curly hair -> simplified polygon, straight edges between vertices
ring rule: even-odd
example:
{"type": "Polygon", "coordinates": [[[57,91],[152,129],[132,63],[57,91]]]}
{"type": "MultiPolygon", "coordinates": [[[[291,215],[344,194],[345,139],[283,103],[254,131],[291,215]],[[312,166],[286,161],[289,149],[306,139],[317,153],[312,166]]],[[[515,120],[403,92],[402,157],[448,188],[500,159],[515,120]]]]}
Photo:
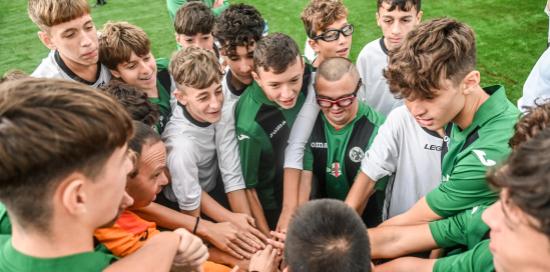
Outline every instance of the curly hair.
{"type": "Polygon", "coordinates": [[[210,8],[203,3],[198,1],[193,1],[187,3],[178,10],[175,16],[173,25],[176,33],[191,36],[195,35],[199,33],[206,34],[210,34],[214,27],[215,21],[215,17],[210,8]]]}
{"type": "Polygon", "coordinates": [[[550,163],[550,128],[545,128],[532,138],[516,147],[509,158],[505,166],[496,171],[492,171],[488,176],[489,183],[498,188],[506,188],[509,194],[509,200],[523,211],[539,221],[540,225],[532,226],[550,238],[550,171],[547,170],[550,163]]]}
{"type": "Polygon", "coordinates": [[[474,70],[476,63],[476,55],[475,36],[473,30],[465,24],[449,18],[439,18],[423,23],[409,33],[401,46],[389,52],[389,62],[387,67],[384,71],[384,76],[388,82],[390,91],[397,97],[407,99],[430,99],[435,97],[434,90],[441,89],[442,79],[449,79],[455,87],[461,82],[468,73],[474,70]]]}
{"type": "Polygon", "coordinates": [[[525,142],[536,135],[542,130],[549,126],[550,122],[550,100],[546,100],[543,104],[536,103],[536,106],[530,107],[525,107],[526,110],[525,113],[514,126],[515,132],[511,139],[509,141],[509,145],[512,149],[516,149],[519,145],[525,142]]]}
{"type": "Polygon", "coordinates": [[[108,85],[103,88],[103,90],[117,100],[127,111],[132,119],[143,123],[147,125],[152,126],[156,124],[161,116],[158,107],[159,106],[152,103],[148,100],[148,95],[143,91],[131,85],[125,83],[119,80],[111,80],[108,85]]]}
{"type": "Polygon", "coordinates": [[[265,22],[258,10],[254,6],[243,4],[232,4],[224,11],[220,15],[214,28],[213,35],[220,44],[221,45],[221,49],[225,51],[227,55],[235,54],[236,47],[241,46],[250,46],[262,38],[265,22]]]}
{"type": "Polygon", "coordinates": [[[301,14],[301,19],[304,25],[307,37],[311,38],[315,37],[319,31],[324,31],[328,26],[332,24],[336,21],[348,17],[348,11],[341,0],[312,0],[306,7],[301,14]]]}

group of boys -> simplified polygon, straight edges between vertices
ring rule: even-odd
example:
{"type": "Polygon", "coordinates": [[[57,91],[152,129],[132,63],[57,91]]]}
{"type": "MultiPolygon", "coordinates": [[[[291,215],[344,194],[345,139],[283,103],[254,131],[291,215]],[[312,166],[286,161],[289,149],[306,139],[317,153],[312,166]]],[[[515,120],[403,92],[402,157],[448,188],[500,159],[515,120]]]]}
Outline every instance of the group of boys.
{"type": "Polygon", "coordinates": [[[441,18],[422,23],[421,0],[377,0],[376,20],[384,36],[364,46],[355,65],[349,58],[354,26],[348,20],[348,11],[342,0],[311,0],[301,14],[309,45],[316,55],[311,62],[303,58],[296,43],[287,34],[275,33],[264,36],[265,20],[253,6],[216,1],[167,2],[180,48],[170,59],[154,59],[146,32],[127,22],[107,22],[98,35],[86,1],[29,0],[28,15],[39,28],[39,38],[51,51],[32,74],[33,79],[14,80],[0,85],[1,170],[5,175],[0,181],[0,271],[105,271],[276,271],[285,262],[289,271],[410,271],[411,267],[423,271],[509,271],[533,267],[533,271],[548,269],[550,188],[546,168],[550,146],[547,124],[550,114],[549,103],[532,109],[516,124],[520,111],[507,100],[503,86],[481,87],[476,64],[475,35],[469,26],[453,19],[441,18]],[[531,256],[514,257],[502,242],[521,248],[541,248],[531,256]],[[370,263],[371,258],[387,260],[370,263]]]}

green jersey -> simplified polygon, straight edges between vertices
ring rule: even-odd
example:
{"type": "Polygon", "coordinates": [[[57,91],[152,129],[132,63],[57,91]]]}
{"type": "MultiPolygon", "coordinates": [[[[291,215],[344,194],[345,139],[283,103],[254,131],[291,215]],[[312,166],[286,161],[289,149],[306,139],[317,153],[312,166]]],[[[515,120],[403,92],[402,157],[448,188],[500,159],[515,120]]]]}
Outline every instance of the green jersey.
{"type": "MultiPolygon", "coordinates": [[[[264,210],[276,210],[281,208],[282,198],[282,192],[284,153],[292,125],[305,99],[304,94],[300,92],[295,106],[291,109],[284,109],[268,99],[258,84],[254,82],[241,96],[237,104],[235,112],[236,124],[236,133],[239,144],[239,150],[243,175],[247,188],[255,188],[264,210]]],[[[304,85],[309,84],[305,80],[304,85]]]]}
{"type": "Polygon", "coordinates": [[[489,227],[483,222],[481,217],[487,206],[479,206],[448,218],[436,221],[430,222],[429,227],[433,238],[438,246],[444,248],[459,246],[464,246],[466,251],[462,253],[442,258],[437,260],[434,267],[434,271],[494,271],[493,260],[488,247],[489,237],[489,227]]]}
{"type": "MultiPolygon", "coordinates": [[[[166,2],[169,15],[172,21],[174,21],[175,17],[176,14],[179,8],[184,5],[189,1],[186,0],[167,0],[166,2]]],[[[210,8],[212,9],[212,11],[215,16],[219,16],[223,11],[229,7],[229,1],[227,0],[223,0],[223,4],[221,6],[214,8],[212,8],[216,0],[202,0],[202,2],[210,8]]]]}
{"type": "MultiPolygon", "coordinates": [[[[341,129],[337,130],[330,124],[323,113],[319,113],[311,134],[304,158],[304,167],[312,169],[318,185],[315,198],[332,198],[344,200],[348,193],[359,170],[366,151],[372,142],[385,118],[380,114],[365,104],[359,102],[356,116],[352,121],[341,129]]],[[[376,183],[377,192],[372,196],[364,214],[369,216],[365,218],[368,227],[373,227],[380,223],[386,180],[376,183]]]]}
{"type": "Polygon", "coordinates": [[[149,98],[150,102],[158,106],[159,111],[160,115],[159,120],[155,126],[155,130],[161,135],[164,129],[170,118],[171,114],[170,98],[171,86],[171,79],[169,74],[168,69],[169,60],[164,58],[160,58],[156,60],[157,70],[157,83],[158,97],[154,98],[149,98]]]}
{"type": "Polygon", "coordinates": [[[448,150],[442,160],[442,182],[440,186],[432,191],[426,196],[427,204],[438,215],[445,218],[479,205],[487,205],[495,202],[498,197],[497,193],[491,190],[485,178],[487,169],[506,159],[510,152],[508,142],[513,134],[513,127],[519,116],[519,111],[506,97],[504,88],[498,85],[483,89],[491,96],[480,107],[476,113],[472,122],[468,127],[462,130],[455,124],[450,124],[450,134],[447,142],[448,150]]]}
{"type": "Polygon", "coordinates": [[[1,202],[0,205],[0,235],[9,234],[11,234],[11,223],[8,216],[7,211],[5,207],[1,202]]]}
{"type": "Polygon", "coordinates": [[[36,272],[37,271],[46,272],[69,271],[82,271],[97,272],[102,271],[112,263],[117,260],[114,256],[100,252],[90,252],[82,253],[56,258],[36,258],[22,253],[13,248],[11,240],[11,235],[0,235],[0,271],[36,272]]]}

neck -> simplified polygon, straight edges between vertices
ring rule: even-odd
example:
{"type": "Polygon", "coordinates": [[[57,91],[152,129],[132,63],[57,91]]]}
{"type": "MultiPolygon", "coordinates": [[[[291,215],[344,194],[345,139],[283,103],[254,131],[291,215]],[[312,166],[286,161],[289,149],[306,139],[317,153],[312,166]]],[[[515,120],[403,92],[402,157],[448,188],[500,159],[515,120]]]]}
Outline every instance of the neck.
{"type": "Polygon", "coordinates": [[[97,63],[95,63],[91,65],[84,65],[68,60],[61,55],[60,56],[61,58],[67,67],[75,74],[81,78],[87,81],[92,82],[96,81],[96,76],[98,71],[98,67],[97,63]]]}
{"type": "Polygon", "coordinates": [[[484,102],[490,97],[480,86],[477,86],[475,90],[470,94],[466,96],[465,101],[465,106],[455,118],[453,121],[456,124],[463,130],[470,126],[474,118],[476,113],[484,102]]]}
{"type": "Polygon", "coordinates": [[[156,85],[152,88],[144,89],[142,90],[147,94],[149,98],[158,98],[159,96],[158,89],[156,85]]]}
{"type": "Polygon", "coordinates": [[[23,229],[13,221],[12,232],[12,243],[14,248],[25,255],[42,258],[55,258],[79,253],[93,251],[93,230],[87,230],[80,225],[74,224],[74,222],[57,223],[53,223],[51,227],[52,231],[45,233],[38,232],[30,229],[23,229]]]}
{"type": "Polygon", "coordinates": [[[233,89],[237,90],[241,90],[247,86],[247,84],[245,84],[239,80],[234,76],[232,76],[229,83],[233,88],[233,89]]]}
{"type": "Polygon", "coordinates": [[[312,65],[314,68],[318,68],[319,66],[325,59],[323,56],[324,55],[319,54],[313,62],[312,65]]]}
{"type": "Polygon", "coordinates": [[[350,107],[353,107],[352,112],[353,110],[352,117],[347,120],[346,121],[345,123],[337,124],[333,122],[328,118],[326,118],[331,126],[336,130],[339,130],[343,128],[353,121],[357,116],[358,108],[358,103],[353,103],[355,104],[350,107]]]}

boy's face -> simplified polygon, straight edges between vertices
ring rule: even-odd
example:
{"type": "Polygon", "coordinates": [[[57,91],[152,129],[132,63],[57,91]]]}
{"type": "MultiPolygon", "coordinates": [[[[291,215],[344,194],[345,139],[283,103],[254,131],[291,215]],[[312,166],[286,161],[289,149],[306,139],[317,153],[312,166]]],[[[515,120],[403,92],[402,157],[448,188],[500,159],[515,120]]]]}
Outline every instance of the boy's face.
{"type": "Polygon", "coordinates": [[[222,51],[223,58],[228,65],[234,77],[243,84],[247,85],[252,84],[253,78],[251,73],[254,65],[253,54],[255,47],[255,42],[249,46],[236,46],[234,54],[226,54],[225,50],[222,51]]]}
{"type": "Polygon", "coordinates": [[[130,59],[126,62],[120,63],[117,65],[116,70],[111,70],[112,76],[119,78],[126,83],[130,85],[134,86],[143,90],[151,90],[156,87],[157,77],[157,68],[155,59],[151,52],[141,57],[132,52],[130,59]]]}
{"type": "Polygon", "coordinates": [[[214,51],[214,41],[213,37],[211,33],[207,33],[207,34],[200,33],[190,36],[183,34],[177,34],[176,32],[176,40],[178,44],[184,48],[190,47],[193,46],[201,48],[212,51],[214,51]]]}
{"type": "Polygon", "coordinates": [[[356,96],[359,84],[358,79],[353,78],[349,73],[336,81],[329,81],[322,77],[317,77],[316,86],[316,94],[321,110],[329,122],[334,126],[339,128],[344,126],[353,120],[357,114],[358,104],[356,96]],[[329,107],[323,106],[320,104],[329,104],[328,102],[333,104],[329,107]]]}
{"type": "Polygon", "coordinates": [[[519,208],[511,203],[508,197],[508,189],[503,189],[501,193],[500,200],[488,208],[482,215],[482,219],[491,228],[490,237],[490,243],[489,248],[493,256],[493,260],[496,271],[501,271],[505,272],[514,271],[521,271],[541,263],[547,262],[550,257],[550,238],[535,228],[541,224],[535,219],[524,212],[519,208]]]}
{"type": "Polygon", "coordinates": [[[168,184],[168,179],[165,173],[166,167],[166,151],[164,142],[160,141],[152,145],[146,144],[142,147],[141,155],[137,163],[137,176],[129,179],[126,189],[128,193],[134,200],[133,208],[140,208],[148,205],[155,200],[157,194],[161,191],[164,186],[168,184]]]}
{"type": "Polygon", "coordinates": [[[46,31],[41,31],[38,33],[41,40],[49,49],[58,51],[61,57],[66,64],[70,66],[88,66],[97,65],[98,59],[98,40],[95,26],[90,15],[87,14],[83,16],[51,27],[46,31]]]}
{"type": "MultiPolygon", "coordinates": [[[[346,58],[349,56],[352,40],[352,33],[347,36],[340,32],[339,31],[337,40],[330,41],[326,41],[322,39],[318,39],[316,40],[310,39],[310,44],[312,48],[318,55],[321,59],[325,59],[333,57],[342,57],[346,58]]],[[[349,22],[348,24],[347,18],[342,18],[327,26],[324,31],[318,31],[315,36],[327,36],[325,39],[333,35],[327,35],[333,33],[335,34],[334,30],[338,30],[342,31],[349,27],[349,22]]]]}
{"type": "Polygon", "coordinates": [[[215,82],[205,89],[198,89],[188,86],[181,86],[184,90],[177,89],[174,93],[177,100],[183,105],[193,118],[200,122],[214,123],[220,120],[223,101],[223,96],[221,83],[215,83],[215,82]]]}
{"type": "Polygon", "coordinates": [[[415,7],[413,7],[408,11],[401,11],[398,6],[392,11],[387,10],[392,6],[384,1],[376,14],[377,23],[383,32],[385,45],[390,50],[394,49],[400,45],[406,36],[414,27],[420,23],[422,16],[422,11],[417,11],[415,7]]]}
{"type": "Polygon", "coordinates": [[[126,145],[122,148],[117,148],[106,162],[102,172],[97,176],[96,180],[85,183],[84,188],[87,192],[87,208],[90,215],[85,219],[90,220],[89,224],[96,227],[112,225],[122,211],[133,204],[133,200],[125,191],[127,176],[132,169],[132,164],[128,156],[126,145]]]}
{"type": "Polygon", "coordinates": [[[410,112],[415,118],[419,125],[432,131],[436,131],[442,128],[447,124],[453,121],[465,107],[465,97],[464,92],[460,86],[454,86],[451,80],[445,79],[441,85],[441,89],[432,91],[435,95],[435,97],[431,99],[420,98],[416,99],[412,97],[405,99],[405,104],[410,112]]]}
{"type": "Polygon", "coordinates": [[[262,89],[269,100],[274,102],[284,109],[290,109],[294,107],[296,103],[302,86],[304,69],[304,64],[301,56],[297,56],[295,61],[289,65],[283,73],[277,74],[272,71],[266,71],[263,67],[259,67],[257,72],[252,72],[254,78],[262,89]]]}

